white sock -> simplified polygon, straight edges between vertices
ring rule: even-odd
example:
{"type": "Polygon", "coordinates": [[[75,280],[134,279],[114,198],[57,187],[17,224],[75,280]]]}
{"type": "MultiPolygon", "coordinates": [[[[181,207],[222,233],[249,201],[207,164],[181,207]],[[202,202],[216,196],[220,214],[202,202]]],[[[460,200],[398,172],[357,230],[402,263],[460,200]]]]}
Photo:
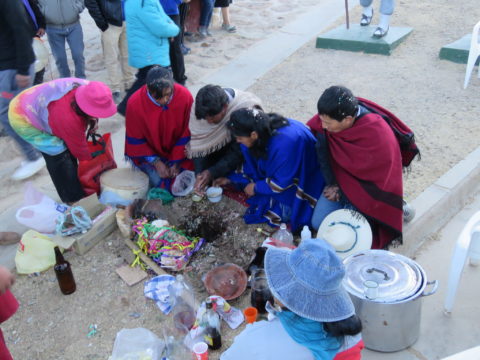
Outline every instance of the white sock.
{"type": "Polygon", "coordinates": [[[382,28],[383,30],[387,30],[389,28],[389,24],[390,16],[392,15],[388,15],[380,14],[380,21],[378,27],[382,28]]]}
{"type": "Polygon", "coordinates": [[[363,9],[362,13],[366,16],[371,17],[373,14],[373,9],[372,5],[371,5],[367,7],[363,7],[363,9]]]}

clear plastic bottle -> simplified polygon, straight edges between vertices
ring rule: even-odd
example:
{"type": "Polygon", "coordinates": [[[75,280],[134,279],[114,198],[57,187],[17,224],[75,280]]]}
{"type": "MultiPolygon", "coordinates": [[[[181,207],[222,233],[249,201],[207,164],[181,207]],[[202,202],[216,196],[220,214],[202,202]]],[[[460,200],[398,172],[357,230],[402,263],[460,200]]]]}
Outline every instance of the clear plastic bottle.
{"type": "Polygon", "coordinates": [[[279,230],[278,230],[273,234],[272,238],[281,242],[287,245],[293,245],[293,235],[289,232],[285,223],[281,223],[279,230]]]}
{"type": "Polygon", "coordinates": [[[301,233],[301,241],[302,241],[313,238],[312,237],[312,234],[308,226],[309,225],[305,225],[302,230],[301,233]]]}
{"type": "Polygon", "coordinates": [[[215,350],[219,349],[222,346],[220,329],[221,325],[220,318],[218,314],[213,310],[213,305],[211,300],[207,300],[206,305],[206,311],[202,318],[201,323],[205,328],[204,339],[210,349],[215,350]]]}
{"type": "Polygon", "coordinates": [[[193,325],[195,321],[195,298],[193,288],[186,283],[183,275],[177,275],[174,283],[169,287],[170,299],[172,308],[173,320],[176,329],[181,333],[187,333],[193,325]]]}

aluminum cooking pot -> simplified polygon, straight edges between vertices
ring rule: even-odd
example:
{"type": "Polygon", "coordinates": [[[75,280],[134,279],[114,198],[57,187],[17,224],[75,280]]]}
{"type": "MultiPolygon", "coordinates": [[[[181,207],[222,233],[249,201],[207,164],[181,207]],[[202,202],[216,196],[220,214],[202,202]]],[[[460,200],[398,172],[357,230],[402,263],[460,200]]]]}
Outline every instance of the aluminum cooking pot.
{"type": "Polygon", "coordinates": [[[407,348],[416,342],[419,336],[421,313],[422,297],[434,294],[438,286],[438,281],[428,282],[425,272],[421,266],[414,261],[404,256],[383,250],[367,250],[347,257],[344,261],[346,273],[343,283],[354,304],[356,312],[363,324],[362,336],[366,347],[372,350],[384,352],[394,352],[407,348]],[[432,286],[431,291],[426,291],[427,286],[432,286]]]}

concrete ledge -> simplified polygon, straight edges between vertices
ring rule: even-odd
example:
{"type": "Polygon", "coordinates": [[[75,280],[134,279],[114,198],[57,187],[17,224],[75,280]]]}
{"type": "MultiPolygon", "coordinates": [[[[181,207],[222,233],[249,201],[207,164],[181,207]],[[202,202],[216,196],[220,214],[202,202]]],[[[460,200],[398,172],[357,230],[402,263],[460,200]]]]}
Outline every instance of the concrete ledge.
{"type": "Polygon", "coordinates": [[[379,39],[372,37],[375,27],[371,26],[361,26],[358,24],[352,24],[348,30],[344,25],[336,28],[318,37],[316,43],[317,48],[333,49],[338,50],[353,51],[355,52],[362,51],[366,53],[371,53],[385,55],[390,55],[395,48],[406,39],[413,29],[406,27],[391,27],[385,37],[379,39]]]}
{"type": "MultiPolygon", "coordinates": [[[[467,64],[468,60],[468,56],[470,47],[471,38],[471,34],[467,34],[460,39],[456,41],[446,45],[442,47],[439,53],[439,58],[445,60],[451,61],[457,63],[467,64]]],[[[476,65],[479,65],[479,60],[477,60],[476,65]]]]}
{"type": "Polygon", "coordinates": [[[439,230],[457,213],[458,213],[473,196],[480,191],[480,146],[443,175],[432,185],[425,190],[411,203],[416,210],[416,215],[413,221],[404,226],[404,245],[393,250],[409,257],[413,257],[422,244],[427,240],[428,236],[435,233],[439,230]]]}

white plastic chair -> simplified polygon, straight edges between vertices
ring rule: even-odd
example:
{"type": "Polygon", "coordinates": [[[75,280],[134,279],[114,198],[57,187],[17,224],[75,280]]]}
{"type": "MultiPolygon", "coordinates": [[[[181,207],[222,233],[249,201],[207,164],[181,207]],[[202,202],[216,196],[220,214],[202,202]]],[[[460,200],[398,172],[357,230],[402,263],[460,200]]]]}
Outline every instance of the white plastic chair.
{"type": "MultiPolygon", "coordinates": [[[[480,21],[474,26],[472,34],[470,47],[469,54],[466,71],[464,83],[464,90],[467,87],[474,67],[477,59],[480,55],[479,30],[480,32],[480,21]]],[[[480,69],[478,76],[480,79],[480,69]]]]}
{"type": "Polygon", "coordinates": [[[480,262],[480,210],[471,217],[461,232],[457,240],[451,262],[447,290],[444,307],[446,314],[450,314],[452,310],[456,294],[466,260],[470,257],[470,265],[477,266],[480,262]]]}

